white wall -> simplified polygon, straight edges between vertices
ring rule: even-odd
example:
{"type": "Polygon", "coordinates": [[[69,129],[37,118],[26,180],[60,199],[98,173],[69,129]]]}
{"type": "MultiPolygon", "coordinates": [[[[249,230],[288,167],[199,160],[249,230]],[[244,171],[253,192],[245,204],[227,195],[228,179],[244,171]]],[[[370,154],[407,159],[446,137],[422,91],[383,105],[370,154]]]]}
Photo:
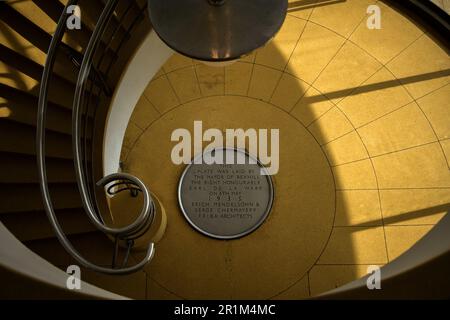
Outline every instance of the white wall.
{"type": "Polygon", "coordinates": [[[107,119],[104,140],[103,152],[104,176],[118,172],[122,144],[127,126],[133,111],[140,97],[151,80],[165,62],[174,52],[162,42],[153,30],[147,36],[129,63],[121,78],[114,94],[107,119]]]}
{"type": "MultiPolygon", "coordinates": [[[[68,274],[57,268],[27,248],[11,234],[7,228],[0,222],[0,266],[4,268],[20,275],[25,278],[33,280],[61,290],[67,290],[66,283],[68,278],[68,274]]],[[[80,290],[76,290],[76,294],[86,295],[86,297],[104,299],[128,299],[124,297],[99,288],[88,283],[82,282],[80,290]]],[[[25,298],[28,294],[24,292],[25,298]]]]}

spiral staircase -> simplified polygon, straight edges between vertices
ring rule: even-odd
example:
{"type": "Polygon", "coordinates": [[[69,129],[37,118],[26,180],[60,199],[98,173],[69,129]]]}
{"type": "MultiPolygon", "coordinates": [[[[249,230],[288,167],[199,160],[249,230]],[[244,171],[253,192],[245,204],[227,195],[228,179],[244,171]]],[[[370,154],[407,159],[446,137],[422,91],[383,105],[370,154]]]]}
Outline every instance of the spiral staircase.
{"type": "MultiPolygon", "coordinates": [[[[120,255],[121,248],[111,249],[111,240],[96,228],[84,213],[83,202],[78,191],[72,148],[72,110],[78,75],[90,39],[106,4],[101,1],[73,1],[69,3],[42,1],[28,1],[23,3],[1,2],[0,16],[2,27],[2,43],[0,47],[3,73],[6,80],[0,86],[2,103],[1,144],[1,221],[24,245],[55,265],[77,264],[72,257],[64,252],[47,217],[41,196],[36,159],[36,137],[40,83],[44,70],[46,55],[52,42],[52,33],[62,17],[67,18],[65,6],[78,5],[83,14],[81,30],[66,31],[65,19],[62,25],[62,43],[55,41],[54,69],[48,71],[52,80],[48,80],[48,99],[45,126],[45,165],[48,185],[56,218],[68,240],[79,251],[81,256],[90,256],[100,266],[111,265],[111,251],[120,255]],[[94,242],[98,247],[90,246],[94,242]],[[53,257],[60,257],[56,262],[53,257]]],[[[80,138],[82,142],[83,156],[81,160],[83,169],[89,170],[89,197],[95,197],[95,183],[103,174],[101,169],[102,155],[93,151],[101,149],[103,136],[99,134],[104,128],[107,109],[115,86],[128,59],[150,27],[145,16],[145,1],[115,1],[110,4],[113,11],[105,22],[109,31],[101,35],[98,53],[91,58],[96,61],[95,75],[89,75],[89,93],[86,89],[81,95],[89,101],[80,115],[80,138]]],[[[107,207],[107,198],[96,199],[96,205],[107,207]]]]}
{"type": "MultiPolygon", "coordinates": [[[[115,219],[110,215],[109,198],[105,192],[104,185],[119,181],[133,199],[133,188],[145,193],[145,186],[125,175],[114,176],[102,184],[97,184],[103,177],[103,149],[105,128],[110,105],[123,72],[142,40],[151,30],[145,0],[99,0],[59,1],[34,0],[30,1],[0,1],[0,71],[2,75],[0,92],[0,220],[6,228],[0,232],[10,232],[27,248],[55,266],[63,268],[72,264],[83,266],[84,280],[107,290],[112,286],[124,285],[123,296],[141,298],[135,287],[145,277],[138,269],[126,269],[141,263],[128,258],[130,237],[124,236],[121,244],[113,236],[121,232],[107,234],[99,227],[110,224],[115,219]],[[65,28],[66,8],[74,4],[81,8],[82,30],[69,30],[65,28]],[[136,274],[123,277],[103,276],[95,272],[113,270],[138,271],[136,274]],[[66,239],[62,239],[49,220],[52,207],[66,239]],[[84,265],[61,245],[65,240],[71,244],[74,250],[89,263],[84,265]],[[36,133],[46,132],[41,156],[36,146],[36,133]],[[42,181],[43,175],[35,158],[45,158],[46,181],[42,181]],[[43,201],[42,190],[47,185],[52,201],[43,201]],[[73,105],[78,107],[76,127],[73,121],[73,105]],[[79,155],[73,152],[74,140],[79,142],[79,155]],[[80,191],[80,176],[84,180],[85,194],[80,191]],[[93,218],[86,214],[86,208],[91,209],[93,218]],[[45,74],[49,85],[43,89],[45,74]],[[38,125],[46,117],[45,128],[38,125]],[[49,57],[55,60],[53,66],[48,64],[49,57]],[[46,108],[45,114],[39,114],[44,104],[46,108]]],[[[0,264],[0,298],[124,298],[88,285],[86,291],[71,291],[41,277],[0,264]]],[[[393,270],[393,292],[404,291],[404,284],[433,269],[437,278],[449,263],[449,253],[442,255],[442,251],[430,252],[424,243],[416,252],[437,254],[426,262],[416,262],[423,267],[397,279],[393,270]]],[[[362,292],[363,282],[352,284],[342,292],[338,291],[330,294],[333,298],[358,297],[362,292]]],[[[439,228],[424,241],[437,242],[450,224],[447,217],[439,228]]],[[[27,252],[17,244],[18,248],[7,246],[12,251],[27,252]]],[[[150,211],[151,201],[141,214],[150,211]]],[[[148,217],[144,224],[148,227],[152,219],[148,217]]],[[[145,262],[151,259],[150,249],[145,262]]]]}

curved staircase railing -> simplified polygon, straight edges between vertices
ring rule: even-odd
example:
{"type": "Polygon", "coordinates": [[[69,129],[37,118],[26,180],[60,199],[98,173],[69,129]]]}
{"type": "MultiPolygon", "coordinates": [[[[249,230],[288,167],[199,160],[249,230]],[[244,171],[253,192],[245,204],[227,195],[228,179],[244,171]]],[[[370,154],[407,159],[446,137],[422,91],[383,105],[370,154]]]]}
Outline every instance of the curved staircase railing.
{"type": "MultiPolygon", "coordinates": [[[[153,242],[149,244],[145,258],[134,266],[126,267],[129,255],[135,239],[144,234],[153,221],[155,208],[152,197],[143,182],[130,174],[122,173],[111,174],[99,180],[95,186],[106,188],[112,184],[125,183],[143,194],[143,206],[141,212],[134,222],[127,226],[119,228],[110,227],[106,225],[95,199],[95,194],[90,181],[92,173],[89,167],[89,154],[86,137],[88,133],[87,126],[91,102],[98,103],[98,96],[111,94],[109,87],[105,82],[105,75],[108,75],[113,63],[111,59],[105,72],[94,65],[95,53],[100,44],[106,43],[106,47],[102,47],[102,51],[96,65],[101,67],[106,51],[110,49],[111,42],[117,38],[118,24],[110,35],[108,41],[104,41],[105,32],[117,6],[119,0],[108,0],[96,24],[79,66],[79,72],[74,95],[72,113],[72,145],[77,184],[79,189],[83,206],[92,224],[99,230],[115,239],[115,247],[113,255],[113,264],[111,268],[97,265],[87,260],[76,250],[62,230],[55,213],[49,188],[46,169],[45,146],[45,134],[47,106],[50,83],[58,49],[63,44],[62,40],[65,33],[69,7],[77,4],[78,0],[69,0],[58,22],[57,27],[50,44],[40,86],[37,123],[37,132],[36,139],[39,182],[46,213],[58,239],[67,252],[81,265],[94,271],[114,275],[119,275],[132,273],[141,269],[152,259],[155,250],[153,242]],[[124,261],[120,267],[116,267],[117,252],[119,247],[119,241],[124,241],[127,245],[127,251],[124,261]],[[91,99],[97,95],[97,99],[91,99]]],[[[121,49],[126,41],[125,35],[115,50],[115,54],[121,49]]],[[[140,17],[138,16],[132,22],[128,31],[132,29],[140,17]]],[[[124,10],[123,16],[127,15],[133,2],[124,10]]]]}

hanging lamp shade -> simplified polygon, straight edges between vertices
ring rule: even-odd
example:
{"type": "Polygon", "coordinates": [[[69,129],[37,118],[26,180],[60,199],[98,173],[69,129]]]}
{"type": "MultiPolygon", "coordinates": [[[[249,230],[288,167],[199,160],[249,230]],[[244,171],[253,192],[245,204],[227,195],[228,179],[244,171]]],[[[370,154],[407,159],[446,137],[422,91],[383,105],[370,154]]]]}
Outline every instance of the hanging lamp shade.
{"type": "Polygon", "coordinates": [[[161,39],[170,47],[181,54],[197,60],[216,62],[223,62],[238,59],[265,45],[278,31],[285,20],[288,4],[288,0],[148,0],[149,15],[154,29],[161,39]]]}

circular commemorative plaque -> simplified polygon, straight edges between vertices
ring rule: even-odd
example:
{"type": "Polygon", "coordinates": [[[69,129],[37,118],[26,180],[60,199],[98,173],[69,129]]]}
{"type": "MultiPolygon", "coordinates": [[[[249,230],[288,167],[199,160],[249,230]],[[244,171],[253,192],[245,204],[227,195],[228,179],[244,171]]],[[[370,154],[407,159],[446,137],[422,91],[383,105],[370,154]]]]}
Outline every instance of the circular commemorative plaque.
{"type": "Polygon", "coordinates": [[[183,173],[179,183],[178,192],[178,198],[181,209],[189,224],[198,231],[207,236],[219,239],[232,239],[244,236],[254,231],[265,221],[271,211],[274,194],[272,181],[266,170],[257,159],[251,156],[244,150],[224,148],[207,151],[196,157],[183,173]]]}

